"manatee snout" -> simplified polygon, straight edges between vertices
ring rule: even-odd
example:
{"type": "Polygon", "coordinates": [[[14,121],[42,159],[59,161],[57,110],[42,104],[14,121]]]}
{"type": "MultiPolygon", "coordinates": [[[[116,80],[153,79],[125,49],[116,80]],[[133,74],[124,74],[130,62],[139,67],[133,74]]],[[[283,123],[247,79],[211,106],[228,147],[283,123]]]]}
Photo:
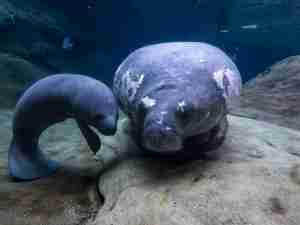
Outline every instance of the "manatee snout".
{"type": "Polygon", "coordinates": [[[117,124],[118,116],[109,116],[102,119],[97,120],[95,123],[95,128],[101,133],[105,135],[114,135],[116,133],[117,129],[117,124]]]}
{"type": "Polygon", "coordinates": [[[178,151],[182,149],[182,138],[174,132],[172,131],[163,131],[158,129],[154,129],[152,130],[148,129],[144,131],[143,138],[143,142],[146,149],[152,150],[158,152],[173,152],[178,151]]]}
{"type": "Polygon", "coordinates": [[[180,135],[175,127],[168,125],[161,120],[157,120],[155,121],[151,120],[149,123],[149,121],[145,123],[142,136],[142,142],[145,148],[154,151],[163,153],[164,152],[173,152],[180,151],[183,147],[183,141],[181,135],[180,135]]]}
{"type": "Polygon", "coordinates": [[[200,105],[197,107],[191,102],[184,98],[174,98],[167,102],[161,101],[162,108],[158,105],[153,107],[148,113],[145,118],[143,133],[143,143],[145,148],[154,151],[163,153],[164,152],[176,152],[184,149],[183,143],[188,134],[193,134],[195,130],[200,131],[212,123],[211,120],[214,119],[210,114],[210,107],[204,104],[200,105]]]}

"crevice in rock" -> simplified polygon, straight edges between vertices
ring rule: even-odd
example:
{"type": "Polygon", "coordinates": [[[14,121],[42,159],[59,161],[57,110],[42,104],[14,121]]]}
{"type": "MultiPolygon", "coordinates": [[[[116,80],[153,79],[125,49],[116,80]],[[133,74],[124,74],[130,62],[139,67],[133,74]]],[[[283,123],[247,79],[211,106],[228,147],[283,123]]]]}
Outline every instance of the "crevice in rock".
{"type": "Polygon", "coordinates": [[[96,190],[97,195],[99,199],[99,205],[100,207],[104,205],[105,203],[105,198],[103,194],[101,192],[99,188],[98,181],[99,180],[97,180],[95,188],[96,190]]]}

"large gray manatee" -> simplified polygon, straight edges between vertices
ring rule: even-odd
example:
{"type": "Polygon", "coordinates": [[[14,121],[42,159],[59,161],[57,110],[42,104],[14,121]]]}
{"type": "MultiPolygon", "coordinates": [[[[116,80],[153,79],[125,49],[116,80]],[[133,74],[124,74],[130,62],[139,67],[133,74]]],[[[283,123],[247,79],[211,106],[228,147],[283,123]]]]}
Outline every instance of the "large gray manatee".
{"type": "Polygon", "coordinates": [[[58,163],[52,160],[47,159],[39,147],[39,138],[43,131],[54,124],[63,121],[68,118],[75,118],[80,129],[91,149],[95,152],[100,148],[101,144],[99,137],[89,126],[96,128],[100,132],[107,135],[113,135],[116,131],[118,116],[118,106],[111,90],[106,85],[99,81],[83,75],[73,74],[55,74],[40,80],[33,84],[23,95],[17,103],[13,119],[13,138],[10,145],[8,155],[8,168],[10,176],[17,179],[26,180],[31,180],[51,175],[58,169],[58,163]]]}
{"type": "Polygon", "coordinates": [[[209,44],[196,42],[175,42],[150,45],[136,50],[123,61],[116,71],[114,79],[113,90],[121,108],[129,117],[136,132],[138,143],[146,150],[158,153],[167,154],[180,152],[190,146],[198,151],[209,151],[214,149],[222,143],[225,137],[228,125],[226,115],[230,107],[238,102],[242,84],[240,73],[231,59],[221,50],[209,44]]]}

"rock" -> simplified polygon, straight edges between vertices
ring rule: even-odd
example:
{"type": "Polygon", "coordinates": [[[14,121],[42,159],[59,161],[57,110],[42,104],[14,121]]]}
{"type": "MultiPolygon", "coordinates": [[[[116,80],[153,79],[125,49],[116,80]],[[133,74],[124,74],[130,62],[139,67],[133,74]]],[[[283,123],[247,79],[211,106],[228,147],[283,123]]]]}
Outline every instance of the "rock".
{"type": "Polygon", "coordinates": [[[300,132],[268,123],[240,117],[229,116],[229,132],[226,140],[219,150],[203,159],[187,162],[176,162],[153,159],[137,156],[126,157],[129,152],[134,153],[137,149],[128,135],[130,128],[126,119],[121,120],[119,128],[120,132],[112,145],[110,152],[115,152],[108,157],[109,148],[97,156],[107,166],[100,177],[99,184],[99,189],[105,200],[105,204],[100,210],[95,221],[91,221],[89,225],[138,225],[142,224],[169,225],[186,225],[213,224],[217,225],[232,224],[240,225],[249,224],[255,225],[268,224],[276,225],[283,224],[300,224],[300,209],[299,174],[300,160],[299,156],[300,132]]]}
{"type": "Polygon", "coordinates": [[[265,72],[260,74],[255,78],[245,84],[243,89],[240,107],[234,110],[233,114],[270,122],[282,126],[284,126],[295,129],[300,129],[300,94],[299,90],[300,84],[300,56],[292,56],[281,61],[268,68],[265,72]]]}
{"type": "Polygon", "coordinates": [[[92,154],[81,135],[79,130],[74,122],[70,120],[51,127],[43,134],[41,142],[41,148],[45,150],[48,156],[60,162],[62,167],[56,174],[48,178],[38,180],[31,182],[14,182],[7,174],[7,152],[9,143],[11,139],[11,124],[12,114],[11,110],[6,110],[0,109],[0,137],[0,211],[1,225],[32,225],[36,224],[43,225],[76,225],[83,224],[88,220],[92,219],[96,213],[101,202],[96,190],[96,179],[100,169],[100,164],[94,159],[92,154]]]}

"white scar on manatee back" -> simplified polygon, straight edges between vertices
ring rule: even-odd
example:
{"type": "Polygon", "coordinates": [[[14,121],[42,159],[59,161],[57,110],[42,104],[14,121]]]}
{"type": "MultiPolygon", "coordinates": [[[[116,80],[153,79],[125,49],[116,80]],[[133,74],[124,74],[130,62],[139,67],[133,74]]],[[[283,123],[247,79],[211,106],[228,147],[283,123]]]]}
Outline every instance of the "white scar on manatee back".
{"type": "Polygon", "coordinates": [[[237,81],[235,79],[236,76],[235,72],[228,68],[223,68],[213,73],[213,77],[217,84],[219,88],[221,88],[223,91],[223,95],[226,99],[233,96],[239,96],[240,94],[240,89],[239,85],[236,85],[237,81]],[[228,81],[227,87],[225,85],[227,84],[224,84],[224,79],[227,79],[228,81]],[[228,92],[225,91],[226,87],[227,89],[228,87],[228,92]]]}
{"type": "Polygon", "coordinates": [[[154,106],[156,104],[156,100],[149,97],[150,96],[146,96],[144,97],[143,97],[141,101],[142,101],[142,102],[145,106],[145,107],[149,108],[154,106]]]}
{"type": "Polygon", "coordinates": [[[240,95],[242,87],[242,82],[239,73],[226,67],[223,67],[213,73],[213,78],[220,89],[222,89],[223,93],[223,97],[225,98],[228,112],[232,110],[231,109],[238,107],[240,103],[240,95]]]}
{"type": "Polygon", "coordinates": [[[179,102],[178,103],[178,110],[181,110],[179,111],[184,112],[185,110],[185,108],[183,108],[187,105],[186,104],[184,100],[179,102]]]}
{"type": "Polygon", "coordinates": [[[134,74],[129,70],[127,70],[122,79],[123,81],[123,87],[128,95],[128,100],[129,102],[133,101],[135,97],[138,90],[143,82],[144,78],[145,75],[143,73],[139,74],[134,74]]]}

